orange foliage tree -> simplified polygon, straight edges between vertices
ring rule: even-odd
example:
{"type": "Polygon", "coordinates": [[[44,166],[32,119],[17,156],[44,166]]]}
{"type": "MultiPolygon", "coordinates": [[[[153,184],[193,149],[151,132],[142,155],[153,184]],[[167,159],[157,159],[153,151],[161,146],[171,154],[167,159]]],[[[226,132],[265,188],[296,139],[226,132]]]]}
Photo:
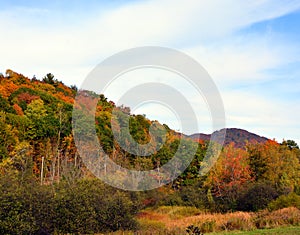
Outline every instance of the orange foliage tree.
{"type": "Polygon", "coordinates": [[[254,179],[251,173],[249,162],[249,157],[248,153],[244,150],[240,149],[234,147],[234,144],[229,144],[231,145],[225,147],[220,156],[217,162],[211,170],[208,176],[204,185],[209,188],[212,193],[214,197],[234,204],[238,197],[240,192],[244,190],[248,183],[252,182],[254,179]]]}

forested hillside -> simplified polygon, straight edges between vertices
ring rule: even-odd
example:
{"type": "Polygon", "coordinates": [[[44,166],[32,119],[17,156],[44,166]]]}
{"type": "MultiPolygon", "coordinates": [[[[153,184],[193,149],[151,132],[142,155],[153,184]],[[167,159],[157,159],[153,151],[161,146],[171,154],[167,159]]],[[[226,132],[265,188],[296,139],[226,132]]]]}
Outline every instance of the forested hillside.
{"type": "MultiPolygon", "coordinates": [[[[201,176],[199,170],[208,147],[208,143],[205,139],[198,142],[185,138],[168,127],[147,119],[144,115],[130,115],[130,107],[117,107],[103,95],[98,95],[91,92],[77,90],[76,86],[67,87],[50,73],[40,80],[27,78],[21,74],[8,70],[5,75],[0,75],[0,224],[0,234],[11,234],[95,233],[122,230],[141,230],[138,218],[142,216],[141,210],[163,206],[191,206],[207,212],[221,212],[241,210],[246,211],[256,211],[267,208],[274,210],[290,206],[300,207],[300,149],[294,141],[290,140],[279,143],[269,140],[244,142],[246,132],[241,132],[224,146],[217,162],[207,175],[201,176]],[[183,159],[188,153],[191,146],[198,145],[195,157],[187,169],[175,180],[157,189],[143,192],[128,192],[109,187],[96,178],[85,166],[76,148],[72,131],[72,114],[74,100],[79,91],[88,97],[94,96],[99,98],[97,105],[95,119],[95,128],[100,142],[104,150],[114,162],[128,169],[147,170],[160,167],[173,157],[183,137],[185,142],[185,149],[180,152],[183,159]],[[166,140],[157,152],[148,156],[142,156],[125,151],[113,138],[112,126],[114,122],[112,115],[113,110],[117,111],[120,123],[123,115],[128,116],[130,133],[137,142],[143,144],[150,141],[149,129],[152,123],[167,130],[166,140]]],[[[153,175],[153,181],[160,181],[159,173],[153,175]]],[[[86,99],[86,105],[91,105],[90,99],[86,99]]],[[[120,125],[121,134],[124,126],[120,125]]]]}
{"type": "MultiPolygon", "coordinates": [[[[77,90],[76,86],[68,87],[61,82],[54,78],[53,74],[48,74],[40,81],[34,78],[29,79],[20,74],[7,69],[6,76],[1,76],[0,80],[1,135],[1,171],[5,172],[12,168],[24,169],[32,171],[33,176],[40,178],[42,182],[47,184],[59,181],[61,177],[70,174],[70,170],[74,168],[78,169],[78,174],[89,175],[89,172],[85,168],[76,150],[72,133],[72,125],[71,121],[72,117],[73,103],[77,90]]],[[[143,169],[153,169],[167,162],[174,154],[177,150],[180,138],[180,135],[171,130],[166,125],[162,126],[167,130],[167,137],[165,143],[158,152],[151,156],[146,158],[141,158],[125,151],[114,140],[111,128],[112,118],[112,112],[115,107],[118,111],[119,122],[122,122],[122,116],[130,115],[130,107],[116,107],[112,101],[108,101],[103,95],[100,95],[96,110],[95,123],[95,127],[101,144],[106,153],[116,162],[127,168],[143,169]]],[[[137,142],[143,144],[147,143],[150,139],[149,132],[149,127],[153,122],[149,120],[143,115],[131,115],[130,118],[130,133],[137,142]]],[[[198,168],[203,157],[204,151],[204,145],[197,152],[194,164],[198,168]]],[[[84,94],[83,99],[84,105],[89,106],[91,101],[90,97],[97,96],[91,92],[81,91],[84,94]]],[[[192,177],[196,178],[196,172],[194,172],[192,177]]]]}

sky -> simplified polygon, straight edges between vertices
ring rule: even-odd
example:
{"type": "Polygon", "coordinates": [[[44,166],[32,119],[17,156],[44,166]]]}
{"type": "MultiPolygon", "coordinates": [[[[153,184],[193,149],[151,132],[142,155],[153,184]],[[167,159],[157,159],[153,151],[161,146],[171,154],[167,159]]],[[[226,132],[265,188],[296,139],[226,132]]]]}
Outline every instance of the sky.
{"type": "MultiPolygon", "coordinates": [[[[26,0],[28,1],[0,1],[0,53],[0,72],[4,74],[7,68],[31,78],[35,75],[39,79],[51,72],[58,79],[69,85],[75,84],[79,87],[92,69],[108,57],[123,50],[144,46],[158,46],[176,49],[192,57],[205,68],[217,86],[224,104],[227,128],[241,128],[280,142],[284,139],[291,139],[300,142],[300,0],[215,0],[179,1],[175,0],[131,1],[95,1],[66,0],[42,1],[26,0]]],[[[146,69],[139,71],[133,71],[121,76],[110,85],[104,93],[109,99],[117,102],[121,94],[138,84],[151,80],[162,82],[180,91],[190,102],[198,118],[198,130],[186,128],[187,135],[198,132],[207,133],[213,131],[209,109],[206,105],[205,99],[198,94],[176,74],[156,69],[146,69]]],[[[177,130],[182,129],[178,116],[168,106],[157,103],[146,103],[136,107],[131,107],[132,112],[144,114],[151,119],[155,119],[177,130]]],[[[189,120],[188,115],[181,115],[183,119],[189,120]]]]}

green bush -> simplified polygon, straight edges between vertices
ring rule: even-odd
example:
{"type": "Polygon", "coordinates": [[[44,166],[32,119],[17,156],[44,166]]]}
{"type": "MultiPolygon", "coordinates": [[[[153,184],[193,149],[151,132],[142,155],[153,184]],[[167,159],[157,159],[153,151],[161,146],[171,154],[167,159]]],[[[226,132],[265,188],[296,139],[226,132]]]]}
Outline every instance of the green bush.
{"type": "Polygon", "coordinates": [[[165,234],[166,232],[165,224],[162,222],[152,220],[144,219],[140,219],[139,222],[139,229],[142,233],[142,231],[146,231],[150,233],[148,234],[165,234]]]}
{"type": "Polygon", "coordinates": [[[172,193],[171,193],[164,198],[160,203],[160,205],[167,206],[180,206],[184,205],[184,203],[181,198],[178,192],[176,191],[172,193]]]}
{"type": "Polygon", "coordinates": [[[207,209],[209,204],[207,196],[207,193],[202,188],[197,185],[192,185],[194,186],[188,186],[182,187],[182,188],[179,193],[180,193],[181,199],[183,203],[184,206],[192,206],[196,207],[200,209],[207,209]]]}
{"type": "Polygon", "coordinates": [[[15,180],[5,179],[6,182],[3,182],[4,178],[1,179],[0,194],[0,234],[50,234],[54,232],[53,220],[55,215],[54,214],[51,188],[47,186],[42,187],[34,182],[27,182],[23,184],[19,184],[15,180]]]}
{"type": "Polygon", "coordinates": [[[70,186],[63,185],[59,185],[57,196],[55,198],[55,208],[57,217],[55,225],[58,232],[63,233],[86,233],[107,232],[121,230],[133,230],[137,227],[137,223],[134,218],[134,216],[137,212],[137,208],[126,193],[106,186],[100,180],[81,180],[70,186]]]}
{"type": "Polygon", "coordinates": [[[268,208],[271,211],[280,209],[288,207],[298,207],[296,208],[300,209],[300,196],[294,193],[291,193],[287,195],[282,195],[275,200],[269,203],[268,208]]]}
{"type": "Polygon", "coordinates": [[[51,234],[55,233],[66,234],[70,233],[75,234],[100,233],[121,230],[136,230],[137,223],[134,217],[137,212],[137,207],[133,202],[127,193],[106,186],[98,180],[80,180],[71,185],[63,182],[57,185],[49,186],[45,185],[41,186],[37,181],[26,181],[11,179],[8,177],[0,177],[0,234],[51,234]]]}

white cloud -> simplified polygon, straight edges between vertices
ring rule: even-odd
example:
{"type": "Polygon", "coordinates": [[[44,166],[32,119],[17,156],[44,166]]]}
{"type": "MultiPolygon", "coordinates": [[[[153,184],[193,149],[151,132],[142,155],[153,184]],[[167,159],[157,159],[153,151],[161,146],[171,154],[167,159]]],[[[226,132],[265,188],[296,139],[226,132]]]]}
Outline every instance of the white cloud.
{"type": "Polygon", "coordinates": [[[243,35],[239,34],[224,41],[218,41],[213,44],[202,46],[198,46],[185,49],[185,52],[194,58],[197,59],[213,78],[219,86],[230,86],[234,84],[243,85],[283,78],[270,72],[270,70],[279,69],[292,63],[299,61],[299,50],[296,44],[281,41],[280,36],[275,33],[258,34],[252,33],[251,34],[243,35]]]}
{"type": "MultiPolygon", "coordinates": [[[[165,85],[168,88],[173,89],[179,92],[178,96],[170,92],[168,93],[164,92],[162,97],[168,96],[169,103],[166,105],[159,102],[162,94],[162,92],[159,87],[155,90],[151,90],[149,94],[145,94],[143,89],[135,91],[134,97],[151,97],[151,100],[138,109],[133,113],[141,112],[151,119],[159,120],[164,123],[177,130],[185,130],[185,133],[191,134],[197,132],[204,132],[208,133],[212,131],[210,114],[204,98],[198,91],[189,81],[175,73],[163,69],[151,68],[146,68],[142,69],[139,69],[128,72],[117,78],[106,87],[104,94],[118,105],[123,104],[122,99],[122,97],[130,92],[130,89],[143,85],[144,89],[150,83],[156,83],[165,85]],[[191,113],[186,113],[185,107],[178,107],[178,105],[183,98],[179,96],[183,96],[191,106],[198,120],[198,130],[194,128],[196,124],[192,126],[193,118],[191,113]],[[189,126],[184,124],[190,123],[189,126]],[[179,119],[182,123],[178,123],[179,119]]],[[[134,111],[134,104],[130,103],[126,103],[123,105],[131,107],[132,111],[134,111]]],[[[127,99],[128,102],[136,102],[136,99],[131,101],[127,99]]]]}
{"type": "Polygon", "coordinates": [[[276,100],[276,97],[267,97],[255,92],[237,91],[232,90],[227,92],[222,93],[224,103],[227,117],[227,127],[237,127],[245,129],[249,129],[254,132],[272,139],[273,138],[280,142],[285,138],[296,139],[300,139],[299,131],[300,131],[299,121],[300,117],[300,108],[297,104],[297,100],[286,102],[276,100]]]}
{"type": "Polygon", "coordinates": [[[188,46],[192,43],[198,44],[205,40],[218,39],[227,35],[238,29],[262,20],[276,17],[299,8],[299,1],[240,1],[226,0],[222,1],[212,0],[183,2],[166,0],[168,1],[151,1],[131,3],[114,10],[110,9],[106,12],[99,8],[99,16],[94,12],[90,14],[94,17],[83,19],[73,18],[73,22],[69,19],[64,24],[63,11],[59,14],[52,9],[18,8],[8,11],[0,12],[0,29],[6,36],[1,38],[0,51],[5,55],[0,62],[4,69],[11,68],[31,76],[35,74],[41,76],[50,71],[65,80],[67,84],[81,81],[89,71],[90,68],[104,58],[120,50],[138,46],[151,45],[156,45],[173,47],[177,45],[188,46]]]}

